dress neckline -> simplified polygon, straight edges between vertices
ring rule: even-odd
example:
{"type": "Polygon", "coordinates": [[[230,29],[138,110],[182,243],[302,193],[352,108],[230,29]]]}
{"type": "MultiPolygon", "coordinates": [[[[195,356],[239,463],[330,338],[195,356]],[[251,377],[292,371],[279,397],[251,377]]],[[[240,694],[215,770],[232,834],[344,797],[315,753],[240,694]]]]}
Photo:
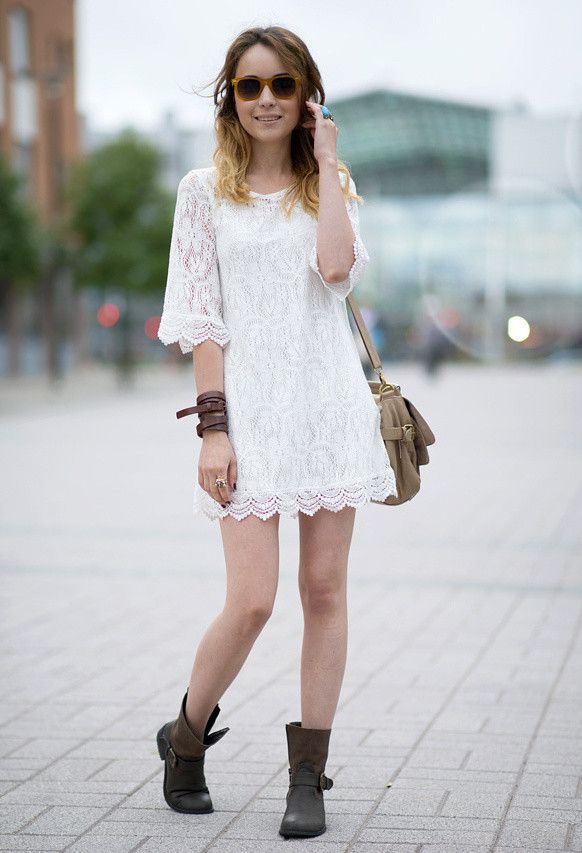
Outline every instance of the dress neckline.
{"type": "Polygon", "coordinates": [[[284,194],[290,187],[290,185],[280,190],[269,193],[260,193],[253,191],[249,191],[249,195],[255,197],[272,197],[284,194]]]}

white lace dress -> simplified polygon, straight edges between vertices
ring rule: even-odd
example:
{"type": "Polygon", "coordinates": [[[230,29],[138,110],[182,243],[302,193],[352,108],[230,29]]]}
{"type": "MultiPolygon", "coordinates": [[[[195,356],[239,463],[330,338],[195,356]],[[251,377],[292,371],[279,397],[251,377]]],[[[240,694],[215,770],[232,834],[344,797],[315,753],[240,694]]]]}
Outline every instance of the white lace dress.
{"type": "Polygon", "coordinates": [[[346,204],[355,235],[353,264],[347,279],[339,284],[327,283],[320,274],[316,251],[316,221],[297,203],[290,220],[286,218],[280,203],[285,190],[267,194],[252,192],[253,203],[248,207],[214,198],[215,166],[190,170],[179,183],[171,243],[167,284],[158,338],[166,345],[177,341],[184,354],[208,338],[223,347],[229,438],[237,459],[236,489],[225,509],[195,482],[194,511],[215,519],[229,515],[240,521],[251,513],[264,520],[276,513],[297,517],[299,511],[311,516],[321,507],[337,512],[344,506],[358,507],[371,500],[397,494],[394,475],[380,432],[380,413],[372,397],[349,323],[345,298],[363,274],[370,257],[360,237],[357,201],[351,200],[346,204]]]}

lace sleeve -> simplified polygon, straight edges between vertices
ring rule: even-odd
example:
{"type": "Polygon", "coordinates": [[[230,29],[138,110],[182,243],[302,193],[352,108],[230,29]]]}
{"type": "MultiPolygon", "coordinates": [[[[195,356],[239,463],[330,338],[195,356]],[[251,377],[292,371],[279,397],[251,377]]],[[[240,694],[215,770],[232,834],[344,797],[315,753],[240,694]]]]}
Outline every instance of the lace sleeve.
{"type": "MultiPolygon", "coordinates": [[[[328,283],[323,277],[318,265],[316,243],[311,248],[309,262],[309,266],[320,278],[324,286],[330,290],[340,299],[344,300],[354,287],[362,278],[370,258],[366,248],[360,236],[358,202],[350,198],[346,203],[349,218],[352,225],[355,237],[353,247],[354,261],[346,279],[337,283],[328,283]]],[[[349,187],[352,193],[356,193],[355,181],[350,177],[349,187]]],[[[345,179],[341,172],[340,179],[343,186],[345,179]]]]}
{"type": "Polygon", "coordinates": [[[170,248],[168,273],[162,315],[157,337],[166,345],[177,341],[183,354],[191,352],[194,346],[208,339],[212,339],[223,347],[231,337],[222,319],[222,301],[211,205],[206,189],[194,172],[189,172],[179,182],[170,248]]]}

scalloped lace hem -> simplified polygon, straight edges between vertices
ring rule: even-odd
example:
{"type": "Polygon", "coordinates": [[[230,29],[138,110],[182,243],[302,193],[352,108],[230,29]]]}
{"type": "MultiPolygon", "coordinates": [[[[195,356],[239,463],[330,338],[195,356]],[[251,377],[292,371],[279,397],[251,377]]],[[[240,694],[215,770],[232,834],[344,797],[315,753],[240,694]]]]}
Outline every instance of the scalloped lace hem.
{"type": "Polygon", "coordinates": [[[209,317],[197,317],[196,315],[167,313],[162,314],[157,336],[166,345],[178,342],[183,354],[191,352],[193,347],[208,339],[212,339],[222,347],[230,340],[230,334],[222,321],[209,317]]]}
{"type": "Polygon", "coordinates": [[[395,475],[387,457],[386,465],[382,473],[360,482],[317,490],[304,490],[294,493],[249,495],[239,500],[234,492],[232,503],[225,508],[200,487],[194,499],[194,515],[203,514],[214,520],[228,516],[241,520],[251,514],[265,521],[276,513],[296,518],[300,511],[312,517],[321,507],[336,512],[347,506],[357,508],[373,500],[383,501],[389,495],[397,495],[395,475]]]}

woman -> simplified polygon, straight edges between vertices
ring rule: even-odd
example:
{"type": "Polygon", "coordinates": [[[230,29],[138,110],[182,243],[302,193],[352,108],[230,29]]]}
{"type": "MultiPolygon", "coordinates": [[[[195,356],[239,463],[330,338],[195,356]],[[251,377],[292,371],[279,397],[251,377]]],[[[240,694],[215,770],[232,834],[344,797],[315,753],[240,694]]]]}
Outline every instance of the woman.
{"type": "Polygon", "coordinates": [[[278,583],[279,515],[299,517],[300,545],[299,586],[304,617],[301,669],[301,721],[286,723],[290,778],[286,809],[279,831],[282,836],[316,836],[326,831],[323,792],[334,783],[325,773],[330,735],[345,668],[347,644],[346,572],[356,507],[398,492],[380,432],[380,413],[369,389],[348,320],[345,298],[362,276],[369,258],[360,236],[356,188],[346,166],[337,159],[337,128],[327,108],[319,71],[302,39],[285,28],[273,26],[246,30],[232,42],[214,88],[217,145],[212,167],[191,170],[179,183],[168,276],[159,336],[165,344],[178,341],[183,353],[192,351],[198,396],[196,410],[199,415],[198,433],[202,438],[194,511],[219,520],[228,575],[225,607],[208,628],[198,648],[189,684],[178,718],[164,725],[157,736],[160,755],[165,762],[164,797],[172,809],[189,813],[211,812],[213,807],[204,776],[205,751],[229,730],[210,731],[220,711],[218,701],[236,676],[271,613],[278,583]]]}

